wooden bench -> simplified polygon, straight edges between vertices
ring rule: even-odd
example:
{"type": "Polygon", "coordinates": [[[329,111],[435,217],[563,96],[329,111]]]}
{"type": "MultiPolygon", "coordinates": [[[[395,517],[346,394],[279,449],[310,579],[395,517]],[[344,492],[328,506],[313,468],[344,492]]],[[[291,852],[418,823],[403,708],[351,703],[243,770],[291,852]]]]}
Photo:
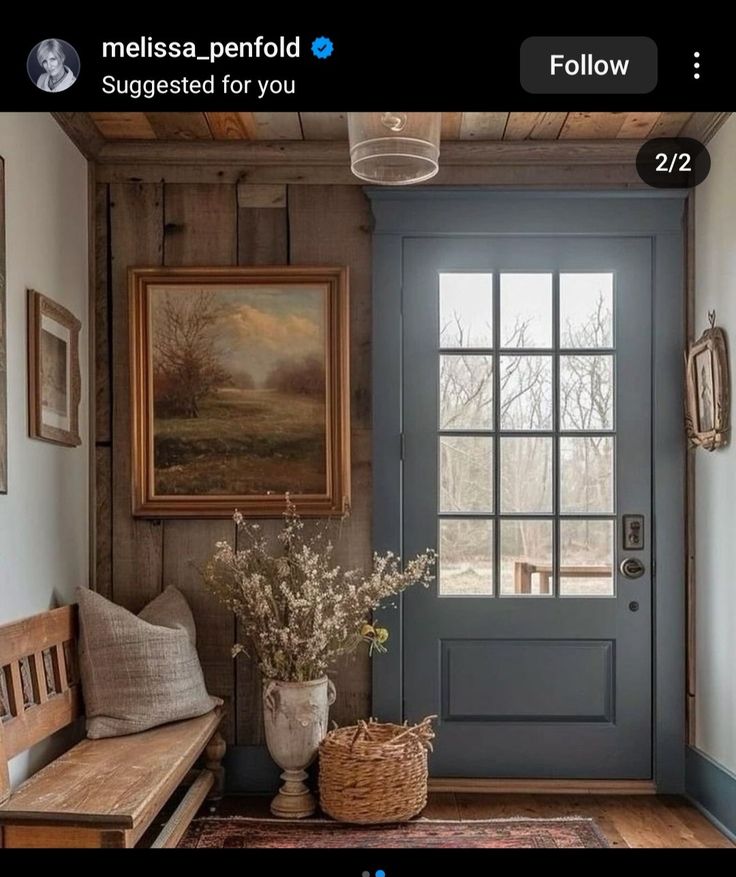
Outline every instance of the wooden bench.
{"type": "Polygon", "coordinates": [[[74,722],[83,714],[77,667],[77,606],[66,606],[0,627],[0,715],[4,700],[8,710],[0,719],[0,847],[134,847],[180,783],[190,781],[188,792],[151,846],[175,847],[204,799],[217,800],[222,796],[224,774],[221,764],[226,745],[218,730],[221,711],[126,736],[95,740],[85,739],[43,768],[10,794],[8,760],[74,722]],[[206,767],[198,772],[191,769],[204,751],[206,767]]]}
{"type": "MultiPolygon", "coordinates": [[[[551,582],[553,574],[553,569],[551,565],[543,565],[517,561],[514,565],[514,593],[523,594],[532,594],[532,576],[537,572],[540,577],[539,594],[551,594],[551,582]]],[[[560,568],[560,576],[570,578],[611,578],[613,569],[609,566],[596,566],[573,566],[560,568]]]]}

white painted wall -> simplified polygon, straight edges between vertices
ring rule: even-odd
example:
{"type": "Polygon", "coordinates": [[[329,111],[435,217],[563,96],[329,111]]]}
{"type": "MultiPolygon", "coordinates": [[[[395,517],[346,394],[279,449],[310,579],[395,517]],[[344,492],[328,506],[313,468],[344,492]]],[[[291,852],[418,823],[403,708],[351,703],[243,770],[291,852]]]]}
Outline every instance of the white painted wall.
{"type": "MultiPolygon", "coordinates": [[[[713,453],[696,450],[696,747],[731,771],[736,771],[736,444],[733,439],[729,446],[713,453]]],[[[708,178],[696,191],[695,256],[696,286],[696,336],[707,327],[707,310],[717,310],[717,322],[727,333],[732,381],[736,370],[736,187],[733,160],[736,155],[736,117],[732,116],[708,145],[713,167],[708,178]]]]}
{"type": "MultiPolygon", "coordinates": [[[[8,469],[8,495],[0,495],[0,624],[71,602],[75,586],[88,584],[89,520],[88,516],[89,452],[88,407],[88,335],[87,162],[48,113],[0,113],[0,153],[5,163],[6,262],[7,279],[8,469]],[[83,385],[79,428],[84,443],[78,448],[63,447],[27,437],[26,288],[42,292],[71,310],[83,323],[79,355],[83,385]]],[[[11,761],[11,778],[16,784],[45,759],[48,749],[37,747],[31,755],[23,755],[11,761]]]]}

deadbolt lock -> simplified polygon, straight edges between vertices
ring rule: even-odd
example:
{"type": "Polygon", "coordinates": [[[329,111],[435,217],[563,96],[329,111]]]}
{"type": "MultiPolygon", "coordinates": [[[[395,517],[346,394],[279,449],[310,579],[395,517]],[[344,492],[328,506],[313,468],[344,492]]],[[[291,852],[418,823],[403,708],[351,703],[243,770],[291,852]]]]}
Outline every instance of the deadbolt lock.
{"type": "Polygon", "coordinates": [[[635,579],[644,575],[645,571],[645,565],[637,558],[633,557],[629,557],[622,560],[619,568],[622,575],[629,579],[635,579]]]}

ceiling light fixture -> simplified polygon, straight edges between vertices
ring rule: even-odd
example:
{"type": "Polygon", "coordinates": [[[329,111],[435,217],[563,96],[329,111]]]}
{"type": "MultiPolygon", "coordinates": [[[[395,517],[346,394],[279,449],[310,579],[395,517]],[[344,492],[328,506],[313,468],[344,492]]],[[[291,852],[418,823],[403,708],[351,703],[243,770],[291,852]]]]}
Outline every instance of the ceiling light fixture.
{"type": "Polygon", "coordinates": [[[428,113],[385,112],[381,113],[348,113],[348,125],[350,149],[351,169],[356,176],[367,182],[390,185],[408,185],[424,181],[434,176],[438,170],[439,146],[441,123],[441,113],[428,113]]]}

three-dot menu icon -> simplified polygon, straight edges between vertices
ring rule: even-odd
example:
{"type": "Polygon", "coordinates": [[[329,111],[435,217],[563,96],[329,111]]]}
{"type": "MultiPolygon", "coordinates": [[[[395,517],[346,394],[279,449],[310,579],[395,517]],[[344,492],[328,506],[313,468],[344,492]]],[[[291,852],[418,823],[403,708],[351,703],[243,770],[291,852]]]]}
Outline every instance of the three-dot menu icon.
{"type": "Polygon", "coordinates": [[[694,68],[693,78],[697,80],[700,79],[700,56],[701,56],[699,51],[693,51],[693,70],[694,68]]]}

